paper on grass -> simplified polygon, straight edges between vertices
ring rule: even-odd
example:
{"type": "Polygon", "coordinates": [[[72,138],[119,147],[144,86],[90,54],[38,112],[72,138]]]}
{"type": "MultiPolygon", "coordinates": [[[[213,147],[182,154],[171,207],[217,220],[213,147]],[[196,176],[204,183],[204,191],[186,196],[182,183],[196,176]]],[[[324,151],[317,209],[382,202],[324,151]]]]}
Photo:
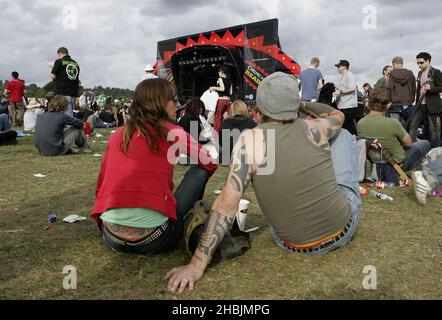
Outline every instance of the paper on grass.
{"type": "Polygon", "coordinates": [[[71,223],[75,223],[75,222],[87,220],[87,219],[88,218],[77,215],[71,215],[63,219],[64,222],[71,223]]]}

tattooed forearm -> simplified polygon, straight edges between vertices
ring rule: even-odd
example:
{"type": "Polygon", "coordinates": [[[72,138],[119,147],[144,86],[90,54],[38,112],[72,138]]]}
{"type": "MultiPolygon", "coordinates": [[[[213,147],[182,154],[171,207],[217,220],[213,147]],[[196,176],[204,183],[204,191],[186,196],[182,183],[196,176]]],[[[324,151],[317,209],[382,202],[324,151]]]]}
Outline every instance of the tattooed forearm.
{"type": "Polygon", "coordinates": [[[196,258],[201,261],[206,260],[209,262],[215,251],[224,238],[224,237],[233,224],[234,219],[221,214],[219,212],[211,211],[209,219],[205,226],[203,233],[200,240],[199,246],[196,252],[196,258]]]}
{"type": "Polygon", "coordinates": [[[233,158],[233,162],[231,174],[229,179],[232,186],[236,193],[237,192],[243,194],[247,186],[250,181],[250,166],[247,155],[246,147],[244,144],[236,153],[233,158]]]}

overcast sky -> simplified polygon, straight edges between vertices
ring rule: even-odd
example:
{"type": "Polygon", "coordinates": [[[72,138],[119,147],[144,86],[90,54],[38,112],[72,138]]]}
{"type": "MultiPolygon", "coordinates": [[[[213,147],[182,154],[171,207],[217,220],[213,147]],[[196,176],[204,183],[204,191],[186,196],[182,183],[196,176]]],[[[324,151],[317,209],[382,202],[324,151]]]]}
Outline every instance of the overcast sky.
{"type": "Polygon", "coordinates": [[[361,87],[364,82],[375,83],[381,76],[382,69],[397,55],[404,56],[406,67],[418,72],[414,57],[421,51],[429,51],[433,56],[433,65],[442,68],[442,2],[438,0],[402,1],[360,0],[217,0],[124,0],[67,1],[35,0],[0,0],[0,80],[9,79],[11,71],[17,70],[27,83],[46,84],[49,80],[50,68],[46,65],[55,59],[57,47],[66,46],[81,68],[81,82],[87,87],[98,85],[120,87],[133,89],[143,76],[144,65],[155,62],[157,41],[272,18],[279,18],[279,33],[282,49],[305,69],[312,56],[318,56],[322,60],[321,68],[327,81],[334,81],[337,73],[333,66],[341,59],[348,59],[361,87]]]}

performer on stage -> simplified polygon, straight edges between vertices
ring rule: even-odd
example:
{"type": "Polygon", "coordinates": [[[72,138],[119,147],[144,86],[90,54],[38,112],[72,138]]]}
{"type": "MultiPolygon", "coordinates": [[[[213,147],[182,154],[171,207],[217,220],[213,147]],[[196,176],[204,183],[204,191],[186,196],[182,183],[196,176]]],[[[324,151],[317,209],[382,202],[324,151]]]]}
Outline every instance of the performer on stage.
{"type": "Polygon", "coordinates": [[[233,87],[232,82],[229,75],[227,67],[220,67],[219,72],[219,78],[217,83],[218,87],[210,87],[209,91],[217,91],[219,94],[220,98],[219,98],[215,114],[214,123],[214,128],[216,132],[220,133],[222,123],[224,119],[224,115],[226,112],[230,113],[231,101],[231,97],[233,94],[233,87]]]}

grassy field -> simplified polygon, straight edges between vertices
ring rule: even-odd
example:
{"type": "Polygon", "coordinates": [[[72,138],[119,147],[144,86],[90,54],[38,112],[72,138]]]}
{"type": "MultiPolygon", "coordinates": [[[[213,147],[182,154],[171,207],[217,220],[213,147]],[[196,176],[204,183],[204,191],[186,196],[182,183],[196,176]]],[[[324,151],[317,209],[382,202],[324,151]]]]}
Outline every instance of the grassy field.
{"type": "MultiPolygon", "coordinates": [[[[163,278],[168,270],[189,261],[183,246],[175,253],[153,257],[133,256],[113,253],[102,245],[95,225],[88,216],[94,201],[96,180],[102,158],[86,155],[46,158],[40,157],[35,150],[33,136],[20,140],[18,146],[0,148],[2,178],[0,198],[0,299],[188,299],[233,300],[244,299],[442,299],[442,199],[430,199],[427,208],[420,207],[415,203],[412,189],[385,190],[394,197],[394,202],[384,202],[371,197],[364,198],[363,214],[358,235],[348,247],[320,257],[311,257],[283,252],[273,244],[264,217],[260,212],[252,187],[248,190],[244,198],[252,202],[247,228],[260,226],[260,230],[252,235],[252,249],[244,256],[217,266],[207,272],[194,293],[177,296],[168,293],[163,278]],[[63,289],[63,268],[68,265],[74,265],[78,271],[78,290],[67,291],[63,289]],[[362,283],[364,279],[363,268],[370,264],[377,268],[378,290],[364,290],[362,283]],[[89,220],[71,225],[60,221],[71,213],[87,216],[89,220]],[[51,213],[57,214],[56,234],[52,234],[45,230],[48,225],[47,216],[51,213]],[[47,178],[34,178],[37,173],[45,174],[47,178]]],[[[206,199],[211,200],[215,198],[213,191],[222,188],[227,174],[227,168],[220,168],[208,185],[206,199]]],[[[102,130],[103,138],[93,138],[91,144],[95,152],[103,154],[110,131],[102,130]]],[[[176,167],[176,184],[185,173],[186,167],[176,167]]]]}

